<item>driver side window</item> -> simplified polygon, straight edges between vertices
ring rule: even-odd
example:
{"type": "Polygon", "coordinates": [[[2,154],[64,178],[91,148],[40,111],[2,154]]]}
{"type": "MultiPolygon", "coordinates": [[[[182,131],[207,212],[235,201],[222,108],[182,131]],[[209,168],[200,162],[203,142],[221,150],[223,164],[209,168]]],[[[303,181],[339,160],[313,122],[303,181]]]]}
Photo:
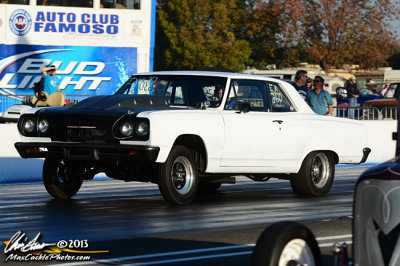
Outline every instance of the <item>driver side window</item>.
{"type": "Polygon", "coordinates": [[[225,110],[239,110],[242,103],[248,103],[251,107],[250,111],[266,112],[270,108],[267,100],[266,89],[266,83],[262,81],[250,80],[232,80],[231,85],[229,90],[228,99],[225,105],[225,110]]]}

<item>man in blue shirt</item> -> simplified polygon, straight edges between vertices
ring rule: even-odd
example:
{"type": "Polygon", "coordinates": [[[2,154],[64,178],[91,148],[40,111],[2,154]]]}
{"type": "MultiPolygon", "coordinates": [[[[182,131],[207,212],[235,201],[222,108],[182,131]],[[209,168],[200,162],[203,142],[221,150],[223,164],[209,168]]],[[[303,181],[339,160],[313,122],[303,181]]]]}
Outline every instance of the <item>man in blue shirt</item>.
{"type": "Polygon", "coordinates": [[[42,68],[41,71],[44,78],[44,91],[48,93],[49,95],[54,92],[59,91],[57,92],[61,92],[60,86],[61,78],[56,76],[56,72],[58,68],[56,66],[52,65],[53,66],[42,68]]]}
{"type": "Polygon", "coordinates": [[[320,76],[316,76],[314,79],[314,85],[315,89],[313,90],[308,91],[306,100],[314,112],[320,115],[326,115],[331,116],[333,111],[333,103],[332,99],[330,95],[327,91],[323,89],[324,81],[324,79],[320,76]]]}

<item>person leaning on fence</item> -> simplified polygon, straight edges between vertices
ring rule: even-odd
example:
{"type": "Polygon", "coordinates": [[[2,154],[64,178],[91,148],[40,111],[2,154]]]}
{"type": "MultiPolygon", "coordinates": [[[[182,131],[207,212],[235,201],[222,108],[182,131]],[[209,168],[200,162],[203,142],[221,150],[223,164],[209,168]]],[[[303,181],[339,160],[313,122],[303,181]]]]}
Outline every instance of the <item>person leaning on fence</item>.
{"type": "Polygon", "coordinates": [[[307,90],[306,85],[307,79],[308,81],[307,71],[303,70],[300,70],[296,72],[295,77],[295,84],[293,85],[298,92],[302,97],[305,101],[306,100],[307,94],[307,90]]]}
{"type": "Polygon", "coordinates": [[[56,76],[56,72],[58,68],[56,66],[52,65],[53,66],[42,68],[41,71],[44,78],[44,91],[50,94],[57,91],[60,92],[61,92],[60,85],[61,80],[60,77],[56,76]]]}
{"type": "Polygon", "coordinates": [[[357,98],[359,97],[360,93],[360,92],[357,87],[356,80],[355,76],[353,76],[346,82],[345,87],[346,91],[347,89],[347,96],[349,100],[349,118],[354,118],[355,108],[357,105],[357,98]]]}
{"type": "Polygon", "coordinates": [[[314,79],[314,89],[308,91],[306,100],[314,112],[320,115],[323,115],[332,116],[333,108],[333,101],[329,92],[323,89],[324,83],[324,79],[320,76],[316,76],[314,79]]]}

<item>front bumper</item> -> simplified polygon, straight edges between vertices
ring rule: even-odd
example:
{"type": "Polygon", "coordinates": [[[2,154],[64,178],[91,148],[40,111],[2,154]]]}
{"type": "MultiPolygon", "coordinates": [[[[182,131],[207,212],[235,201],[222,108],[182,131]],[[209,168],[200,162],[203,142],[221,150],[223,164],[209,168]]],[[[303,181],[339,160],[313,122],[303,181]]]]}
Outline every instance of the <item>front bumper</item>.
{"type": "Polygon", "coordinates": [[[155,162],[157,158],[160,149],[159,147],[132,145],[110,144],[72,143],[64,142],[51,142],[47,143],[39,142],[18,142],[14,145],[22,158],[61,158],[69,160],[79,160],[102,161],[121,161],[140,160],[148,162],[155,162]]]}
{"type": "Polygon", "coordinates": [[[0,123],[16,123],[18,120],[18,118],[9,118],[0,116],[0,123]]]}

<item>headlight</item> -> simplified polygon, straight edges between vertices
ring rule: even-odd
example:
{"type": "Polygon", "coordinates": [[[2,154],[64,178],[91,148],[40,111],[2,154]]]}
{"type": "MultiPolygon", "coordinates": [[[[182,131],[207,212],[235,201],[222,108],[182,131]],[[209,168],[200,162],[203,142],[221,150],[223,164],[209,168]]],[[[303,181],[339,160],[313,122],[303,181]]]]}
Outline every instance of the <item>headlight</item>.
{"type": "Polygon", "coordinates": [[[49,122],[47,120],[43,119],[42,121],[41,119],[38,125],[38,128],[39,132],[43,133],[47,132],[47,131],[49,127],[49,122]]]}
{"type": "Polygon", "coordinates": [[[28,119],[24,121],[23,126],[23,130],[28,133],[32,133],[33,132],[35,128],[35,124],[33,120],[29,119],[28,119]]]}
{"type": "Polygon", "coordinates": [[[120,134],[121,132],[122,136],[127,137],[132,136],[134,129],[134,127],[132,123],[130,122],[124,122],[120,127],[120,134]]]}
{"type": "Polygon", "coordinates": [[[149,131],[149,128],[148,123],[144,122],[140,122],[136,127],[136,134],[139,136],[143,137],[147,135],[148,135],[149,131]]]}

